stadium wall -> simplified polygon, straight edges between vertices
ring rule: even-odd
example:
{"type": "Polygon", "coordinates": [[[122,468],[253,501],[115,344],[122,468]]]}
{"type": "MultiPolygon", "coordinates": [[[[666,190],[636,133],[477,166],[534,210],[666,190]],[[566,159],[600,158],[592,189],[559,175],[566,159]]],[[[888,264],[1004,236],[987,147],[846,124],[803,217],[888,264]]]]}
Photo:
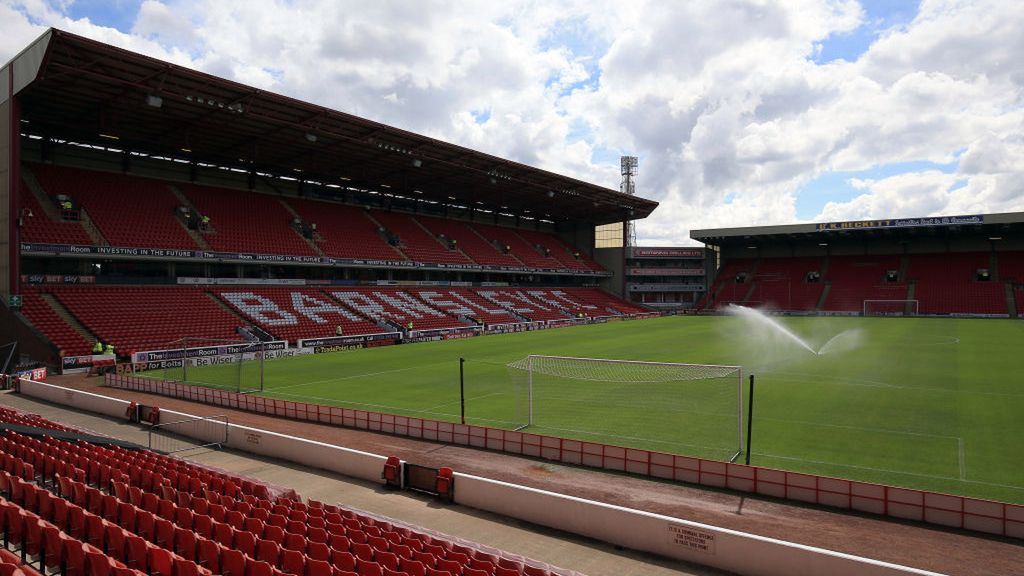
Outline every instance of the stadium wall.
{"type": "Polygon", "coordinates": [[[5,302],[0,303],[6,307],[7,296],[11,294],[16,286],[17,262],[18,255],[17,238],[18,233],[15,215],[17,206],[16,181],[16,171],[11,169],[17,158],[16,147],[17,141],[12,139],[12,124],[15,116],[16,100],[9,92],[11,88],[11,65],[0,69],[0,75],[4,75],[4,81],[0,86],[3,90],[3,100],[0,104],[0,294],[5,302]]]}
{"type": "Polygon", "coordinates": [[[569,464],[762,495],[783,499],[1016,538],[1024,540],[1024,506],[993,501],[718,461],[485,427],[269,398],[122,374],[107,374],[104,381],[107,386],[172,397],[256,413],[491,450],[569,464]]]}
{"type": "MultiPolygon", "coordinates": [[[[456,503],[666,557],[753,575],[790,574],[796,576],[824,574],[851,576],[869,573],[883,576],[910,575],[931,576],[935,573],[670,517],[464,474],[456,473],[454,499],[456,503]]],[[[380,483],[386,457],[245,426],[229,424],[228,447],[339,473],[359,479],[380,483]]],[[[117,418],[124,418],[129,401],[23,379],[18,387],[21,394],[117,418]]],[[[189,419],[197,416],[170,410],[161,410],[162,420],[189,419]]],[[[190,429],[180,429],[186,436],[190,429]]]]}

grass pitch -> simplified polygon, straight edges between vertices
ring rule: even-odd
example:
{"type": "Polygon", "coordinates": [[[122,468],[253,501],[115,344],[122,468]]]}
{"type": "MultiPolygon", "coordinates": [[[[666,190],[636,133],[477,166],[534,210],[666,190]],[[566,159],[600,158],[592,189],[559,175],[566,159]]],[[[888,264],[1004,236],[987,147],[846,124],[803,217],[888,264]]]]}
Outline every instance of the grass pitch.
{"type": "MultiPolygon", "coordinates": [[[[756,374],[752,464],[1024,504],[1024,461],[1019,448],[1024,428],[1024,322],[1011,320],[918,318],[782,318],[778,319],[818,351],[831,339],[821,356],[733,317],[671,317],[371,349],[270,361],[265,364],[266,396],[455,421],[459,421],[459,357],[466,358],[466,422],[510,428],[523,421],[525,392],[504,365],[531,354],[673,362],[743,365],[745,374],[756,374]]],[[[611,385],[586,382],[535,387],[536,424],[529,431],[682,454],[726,458],[736,445],[736,383],[735,379],[678,385],[611,385]]],[[[190,381],[208,385],[235,386],[237,367],[215,366],[190,370],[190,381]]],[[[253,363],[243,367],[243,378],[251,378],[253,363]]]]}

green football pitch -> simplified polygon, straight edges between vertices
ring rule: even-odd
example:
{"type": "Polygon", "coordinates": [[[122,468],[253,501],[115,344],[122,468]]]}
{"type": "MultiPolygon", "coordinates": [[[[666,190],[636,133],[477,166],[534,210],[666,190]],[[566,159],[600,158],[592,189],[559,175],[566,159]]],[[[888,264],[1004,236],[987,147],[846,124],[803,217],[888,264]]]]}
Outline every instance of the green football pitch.
{"type": "MultiPolygon", "coordinates": [[[[1024,430],[1024,322],[1012,320],[913,318],[842,318],[790,317],[777,319],[821,354],[817,354],[735,317],[669,317],[457,340],[384,347],[267,361],[263,367],[265,396],[451,421],[460,419],[459,358],[465,358],[465,415],[468,423],[507,428],[524,423],[528,398],[523,374],[505,366],[531,354],[742,366],[744,404],[749,373],[756,375],[751,463],[763,466],[1020,503],[1024,503],[1024,461],[1020,448],[1024,430]]],[[[738,447],[738,377],[707,380],[635,383],[539,378],[533,384],[534,421],[526,431],[681,454],[727,459],[738,447]]],[[[217,366],[189,369],[189,382],[231,388],[254,379],[258,362],[247,362],[243,367],[217,366]]]]}

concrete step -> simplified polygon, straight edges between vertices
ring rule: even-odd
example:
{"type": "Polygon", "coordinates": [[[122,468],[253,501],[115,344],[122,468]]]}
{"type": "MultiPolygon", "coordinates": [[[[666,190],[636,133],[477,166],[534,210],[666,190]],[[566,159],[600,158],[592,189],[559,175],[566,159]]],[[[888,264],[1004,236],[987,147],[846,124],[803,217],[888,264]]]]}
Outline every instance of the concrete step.
{"type": "Polygon", "coordinates": [[[81,324],[75,316],[53,295],[48,293],[41,293],[40,296],[57,314],[61,318],[77,332],[83,336],[88,342],[93,343],[97,341],[98,337],[81,324]]]}

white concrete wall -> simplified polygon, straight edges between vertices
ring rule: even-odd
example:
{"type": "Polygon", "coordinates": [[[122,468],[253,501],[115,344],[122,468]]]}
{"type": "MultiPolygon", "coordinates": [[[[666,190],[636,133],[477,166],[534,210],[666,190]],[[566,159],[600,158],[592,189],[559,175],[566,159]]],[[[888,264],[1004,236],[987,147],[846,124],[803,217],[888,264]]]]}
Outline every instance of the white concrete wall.
{"type": "Polygon", "coordinates": [[[893,575],[932,575],[936,573],[905,567],[665,516],[464,474],[455,473],[454,494],[457,503],[612,543],[624,547],[749,575],[834,576],[893,575]]]}
{"type": "MultiPolygon", "coordinates": [[[[628,548],[749,575],[829,576],[898,575],[937,575],[929,572],[660,515],[469,475],[456,473],[454,495],[458,504],[593,538],[628,548]]],[[[330,471],[365,480],[379,481],[387,457],[230,423],[227,447],[330,471]]],[[[127,401],[22,379],[20,391],[25,395],[106,415],[123,418],[128,405],[127,401]]],[[[196,417],[171,410],[161,410],[161,420],[167,423],[196,417]]]]}
{"type": "MultiPolygon", "coordinates": [[[[228,440],[226,447],[265,456],[282,459],[364,480],[381,482],[381,474],[387,457],[259,429],[229,423],[228,440]]],[[[20,392],[26,395],[88,411],[124,419],[130,402],[91,393],[28,380],[21,380],[20,392]]],[[[204,432],[205,438],[195,438],[204,441],[211,441],[209,426],[195,427],[187,425],[172,426],[174,432],[186,436],[194,435],[196,431],[204,432]]],[[[193,415],[162,408],[161,421],[167,423],[197,418],[193,415]]]]}

